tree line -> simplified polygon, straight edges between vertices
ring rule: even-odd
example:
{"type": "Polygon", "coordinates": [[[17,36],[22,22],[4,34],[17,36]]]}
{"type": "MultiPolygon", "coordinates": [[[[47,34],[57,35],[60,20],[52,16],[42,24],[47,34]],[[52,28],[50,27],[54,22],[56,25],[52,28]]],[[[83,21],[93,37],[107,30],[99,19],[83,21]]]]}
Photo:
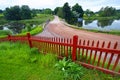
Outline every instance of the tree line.
{"type": "Polygon", "coordinates": [[[59,16],[60,17],[65,19],[65,21],[66,21],[71,24],[72,24],[76,23],[78,18],[82,18],[84,13],[84,12],[81,6],[77,3],[73,6],[71,8],[68,3],[66,3],[62,6],[64,7],[56,7],[54,10],[54,14],[59,16]]]}
{"type": "Polygon", "coordinates": [[[30,6],[25,5],[21,6],[23,7],[15,6],[8,8],[6,8],[4,12],[4,17],[8,20],[18,20],[27,19],[31,19],[32,17],[32,13],[29,7],[30,6]]]}
{"type": "Polygon", "coordinates": [[[108,6],[104,8],[102,7],[98,12],[94,12],[88,9],[84,11],[83,12],[82,6],[77,3],[73,6],[71,8],[67,2],[61,7],[56,7],[53,11],[49,8],[43,9],[30,9],[29,6],[25,5],[21,6],[22,7],[16,6],[14,6],[9,8],[9,7],[4,10],[5,11],[1,10],[0,9],[0,13],[3,13],[5,18],[5,19],[10,20],[17,20],[30,19],[35,16],[37,16],[35,15],[39,13],[42,14],[52,14],[57,15],[62,18],[66,20],[64,21],[66,21],[71,24],[73,24],[77,23],[78,19],[79,18],[83,18],[83,16],[90,17],[91,17],[97,14],[100,17],[107,17],[116,16],[120,18],[120,10],[116,10],[116,9],[112,7],[108,7],[108,6]]]}
{"type": "Polygon", "coordinates": [[[30,9],[28,5],[26,5],[20,6],[22,7],[15,5],[17,6],[9,7],[11,8],[7,7],[4,11],[2,10],[0,10],[0,13],[3,13],[5,18],[5,19],[10,20],[19,20],[30,19],[37,15],[38,13],[45,14],[52,14],[52,10],[48,8],[44,9],[30,9]]]}

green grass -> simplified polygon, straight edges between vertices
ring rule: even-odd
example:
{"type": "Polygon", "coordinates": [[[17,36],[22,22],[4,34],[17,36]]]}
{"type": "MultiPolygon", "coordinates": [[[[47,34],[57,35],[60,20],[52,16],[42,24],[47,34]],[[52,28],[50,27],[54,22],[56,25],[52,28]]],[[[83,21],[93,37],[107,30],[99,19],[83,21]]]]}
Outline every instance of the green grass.
{"type": "MultiPolygon", "coordinates": [[[[19,42],[14,43],[12,42],[3,42],[1,43],[0,44],[0,80],[65,80],[62,72],[58,70],[55,66],[56,63],[58,63],[58,61],[55,55],[49,54],[43,55],[45,54],[39,53],[37,48],[34,48],[30,49],[28,45],[19,43],[19,42]]],[[[81,80],[120,80],[120,76],[114,76],[114,77],[110,75],[102,73],[102,72],[96,70],[92,70],[84,68],[82,68],[83,77],[82,75],[81,80]]]]}
{"type": "Polygon", "coordinates": [[[9,30],[0,30],[0,36],[5,35],[11,34],[13,33],[9,30]]]}
{"type": "Polygon", "coordinates": [[[36,16],[32,19],[22,20],[18,21],[24,24],[34,24],[38,25],[43,23],[47,21],[49,19],[53,20],[52,19],[54,18],[53,15],[43,14],[37,14],[37,16],[36,16]]]}
{"type": "Polygon", "coordinates": [[[62,80],[61,72],[56,70],[54,66],[57,61],[56,57],[54,55],[50,54],[45,55],[41,54],[39,54],[38,50],[34,48],[32,49],[30,49],[28,45],[18,43],[8,42],[2,42],[4,43],[0,43],[0,80],[62,80]]]}
{"type": "Polygon", "coordinates": [[[0,30],[0,38],[3,38],[8,36],[8,34],[12,34],[13,33],[9,30],[0,30]]]}
{"type": "MultiPolygon", "coordinates": [[[[43,31],[43,27],[42,26],[38,26],[36,27],[30,31],[29,32],[31,35],[34,35],[42,32],[43,31]]],[[[24,31],[26,32],[23,32],[17,35],[26,35],[28,32],[29,31],[24,31]]]]}
{"type": "Polygon", "coordinates": [[[2,14],[0,14],[0,25],[2,25],[9,22],[10,21],[8,21],[4,19],[4,15],[2,14]]]}

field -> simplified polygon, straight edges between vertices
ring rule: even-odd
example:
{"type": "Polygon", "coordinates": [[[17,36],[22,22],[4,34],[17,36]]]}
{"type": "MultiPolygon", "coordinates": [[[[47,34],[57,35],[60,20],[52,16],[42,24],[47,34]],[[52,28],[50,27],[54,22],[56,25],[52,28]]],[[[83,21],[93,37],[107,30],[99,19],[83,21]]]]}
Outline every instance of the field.
{"type": "MultiPolygon", "coordinates": [[[[59,70],[55,67],[56,63],[58,63],[59,60],[57,59],[55,55],[49,54],[43,55],[45,54],[39,53],[37,48],[32,48],[30,49],[28,45],[24,44],[20,44],[19,42],[15,43],[11,42],[2,42],[4,43],[0,43],[0,80],[79,80],[77,79],[70,79],[70,76],[67,76],[67,79],[65,78],[64,71],[59,70]]],[[[116,76],[113,77],[113,76],[105,74],[101,72],[94,70],[87,69],[80,66],[78,67],[81,67],[81,71],[82,75],[80,79],[83,80],[120,80],[120,77],[116,76]]],[[[71,76],[76,76],[76,71],[72,70],[71,76]]],[[[65,64],[66,62],[65,61],[61,64],[65,64]]],[[[68,67],[65,65],[64,65],[64,67],[68,67]]],[[[58,67],[60,67],[59,65],[58,67]]],[[[71,72],[70,70],[69,72],[71,72]]]]}

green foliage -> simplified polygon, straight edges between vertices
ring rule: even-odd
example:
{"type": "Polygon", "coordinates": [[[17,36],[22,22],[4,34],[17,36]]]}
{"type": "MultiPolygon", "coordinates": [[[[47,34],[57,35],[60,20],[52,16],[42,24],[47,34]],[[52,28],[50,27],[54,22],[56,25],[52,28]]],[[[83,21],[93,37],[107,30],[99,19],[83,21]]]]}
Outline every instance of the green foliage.
{"type": "Polygon", "coordinates": [[[0,9],[0,14],[3,13],[3,10],[0,9]]]}
{"type": "Polygon", "coordinates": [[[20,8],[19,6],[15,6],[8,8],[6,8],[5,12],[4,10],[4,15],[7,20],[15,20],[28,19],[32,18],[32,13],[30,9],[27,5],[24,5],[20,8]]]}
{"type": "Polygon", "coordinates": [[[52,10],[49,8],[47,8],[43,10],[42,13],[47,14],[52,14],[52,10]]]}
{"type": "Polygon", "coordinates": [[[59,7],[57,13],[58,16],[62,18],[64,18],[63,15],[63,8],[61,7],[59,7]]]}
{"type": "Polygon", "coordinates": [[[15,7],[7,8],[6,9],[4,13],[5,18],[8,20],[20,20],[21,19],[20,8],[19,6],[13,6],[15,7]]]}
{"type": "Polygon", "coordinates": [[[13,33],[9,30],[0,30],[0,36],[11,34],[13,33]]]}
{"type": "Polygon", "coordinates": [[[56,16],[60,7],[56,7],[54,10],[54,13],[56,16]]]}
{"type": "Polygon", "coordinates": [[[32,15],[30,14],[32,14],[30,9],[29,6],[25,5],[24,4],[21,8],[20,15],[21,13],[21,19],[31,19],[32,17],[32,15]]]}
{"type": "Polygon", "coordinates": [[[65,20],[69,23],[71,23],[72,13],[71,9],[68,3],[66,2],[63,7],[63,16],[65,20]]]}
{"type": "Polygon", "coordinates": [[[38,54],[38,50],[34,48],[30,49],[28,45],[19,43],[7,42],[2,42],[4,43],[0,43],[0,80],[63,80],[63,76],[62,76],[60,71],[56,70],[54,66],[57,61],[54,55],[50,54],[45,54],[47,55],[41,54],[43,53],[38,54]]]}
{"type": "Polygon", "coordinates": [[[66,60],[66,58],[63,58],[63,60],[61,60],[54,66],[56,67],[63,72],[63,77],[64,75],[65,80],[80,80],[83,75],[82,68],[82,67],[73,62],[70,61],[72,60],[66,60]]]}
{"type": "Polygon", "coordinates": [[[21,20],[20,21],[21,23],[26,24],[33,24],[38,25],[43,23],[47,20],[49,19],[53,19],[53,16],[48,14],[36,14],[38,15],[31,19],[21,20]]]}
{"type": "Polygon", "coordinates": [[[31,31],[31,27],[30,24],[27,23],[26,26],[28,32],[31,31]]]}
{"type": "Polygon", "coordinates": [[[30,50],[31,54],[38,54],[39,52],[38,48],[31,48],[30,50]]]}
{"type": "Polygon", "coordinates": [[[78,15],[78,17],[83,17],[84,12],[81,6],[77,3],[72,7],[72,11],[75,11],[78,15]]]}
{"type": "Polygon", "coordinates": [[[0,25],[2,25],[8,22],[8,21],[4,19],[4,15],[2,14],[0,14],[0,25]]]}
{"type": "MultiPolygon", "coordinates": [[[[43,30],[42,26],[38,26],[33,29],[34,30],[29,31],[31,35],[34,35],[39,33],[43,31],[43,30]]],[[[24,32],[17,35],[25,35],[29,32],[28,31],[24,30],[22,31],[24,32]]]]}
{"type": "Polygon", "coordinates": [[[84,12],[87,17],[91,17],[91,16],[95,15],[94,12],[88,9],[84,12]]]}
{"type": "Polygon", "coordinates": [[[59,16],[60,17],[66,19],[64,20],[70,24],[76,24],[77,22],[77,18],[82,17],[83,17],[84,12],[82,8],[79,4],[74,5],[72,8],[71,10],[71,8],[67,2],[62,6],[64,7],[56,7],[54,11],[54,14],[59,16]]]}
{"type": "Polygon", "coordinates": [[[102,8],[100,9],[99,14],[100,16],[105,17],[115,16],[116,14],[116,9],[112,7],[108,7],[108,6],[104,8],[102,8]]]}

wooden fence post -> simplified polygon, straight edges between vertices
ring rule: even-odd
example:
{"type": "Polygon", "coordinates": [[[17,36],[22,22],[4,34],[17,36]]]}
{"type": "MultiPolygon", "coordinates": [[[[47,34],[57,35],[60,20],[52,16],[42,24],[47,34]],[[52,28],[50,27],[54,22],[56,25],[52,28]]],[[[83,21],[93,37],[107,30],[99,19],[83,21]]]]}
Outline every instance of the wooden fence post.
{"type": "Polygon", "coordinates": [[[75,61],[76,59],[76,53],[77,49],[78,37],[76,34],[74,37],[73,35],[73,44],[72,57],[72,61],[75,61]]]}
{"type": "Polygon", "coordinates": [[[30,48],[32,48],[32,43],[30,39],[31,37],[30,33],[27,33],[28,40],[30,48]]]}
{"type": "Polygon", "coordinates": [[[11,35],[8,35],[8,40],[11,41],[11,38],[10,40],[11,35]]]}

